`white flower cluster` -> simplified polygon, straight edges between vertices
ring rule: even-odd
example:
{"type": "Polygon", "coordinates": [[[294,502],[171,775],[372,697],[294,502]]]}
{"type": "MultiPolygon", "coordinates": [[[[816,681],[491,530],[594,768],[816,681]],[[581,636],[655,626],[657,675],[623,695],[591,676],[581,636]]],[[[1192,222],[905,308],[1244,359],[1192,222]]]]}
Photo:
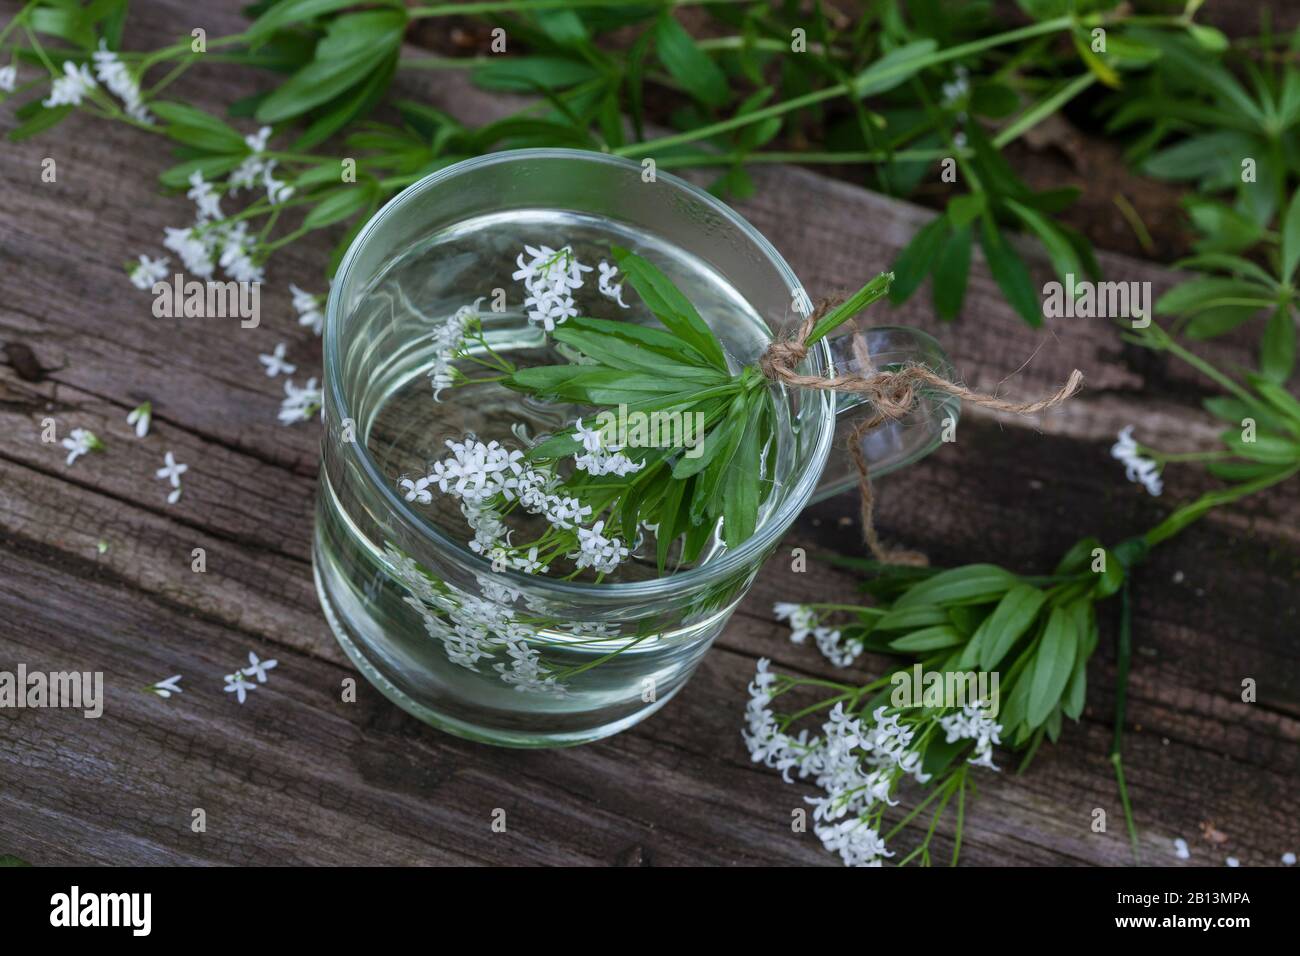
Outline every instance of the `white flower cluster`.
{"type": "Polygon", "coordinates": [[[943,107],[951,106],[963,100],[970,94],[971,88],[969,80],[969,71],[966,67],[959,65],[954,69],[954,79],[943,84],[941,88],[941,99],[943,107]]]}
{"type": "Polygon", "coordinates": [[[1152,496],[1159,496],[1162,491],[1162,482],[1158,463],[1150,459],[1141,456],[1139,448],[1132,436],[1133,426],[1129,425],[1122,429],[1118,434],[1118,440],[1111,448],[1111,455],[1126,466],[1126,475],[1129,481],[1141,483],[1152,496]]]}
{"type": "Polygon", "coordinates": [[[520,597],[519,592],[497,580],[479,575],[481,598],[441,582],[436,587],[414,560],[387,545],[385,551],[396,575],[411,593],[403,600],[420,615],[427,633],[443,645],[451,661],[479,674],[479,662],[504,653],[509,661],[495,661],[493,668],[503,682],[511,685],[519,692],[563,696],[568,692],[554,675],[547,672],[538,651],[526,642],[531,631],[518,621],[511,605],[520,597]]]}
{"type": "Polygon", "coordinates": [[[318,386],[316,378],[312,377],[299,389],[290,378],[285,381],[285,389],[286,397],[282,402],[278,415],[281,424],[289,425],[310,419],[312,415],[320,410],[323,399],[323,392],[318,386]]]}
{"type": "Polygon", "coordinates": [[[612,573],[629,554],[628,548],[623,546],[618,537],[608,538],[603,535],[604,520],[596,522],[590,529],[582,528],[577,529],[579,551],[568,555],[573,558],[578,569],[590,567],[602,574],[612,573]]]}
{"type": "Polygon", "coordinates": [[[427,373],[431,380],[435,401],[439,401],[440,392],[455,385],[455,371],[454,362],[460,350],[467,331],[473,322],[478,321],[478,308],[484,297],[479,297],[472,304],[460,307],[449,319],[437,326],[431,336],[435,349],[435,359],[427,373]]]}
{"type": "Polygon", "coordinates": [[[15,90],[17,78],[17,68],[13,63],[0,68],[0,92],[11,93],[15,90]]]}
{"type": "Polygon", "coordinates": [[[245,136],[245,141],[251,152],[230,175],[228,181],[231,192],[237,192],[242,189],[256,188],[259,184],[265,188],[268,200],[273,206],[286,201],[293,195],[294,189],[273,176],[277,165],[276,160],[265,158],[266,146],[272,131],[270,126],[263,126],[256,133],[245,136]]]}
{"type": "Polygon", "coordinates": [[[139,82],[120,59],[117,53],[108,49],[106,40],[101,38],[98,50],[93,55],[98,80],[123,102],[126,114],[138,122],[148,125],[154,125],[154,118],[144,106],[139,82]]]}
{"type": "Polygon", "coordinates": [[[526,245],[524,252],[517,257],[518,270],[511,275],[513,279],[523,282],[529,294],[525,301],[529,322],[540,323],[548,333],[569,318],[578,314],[571,292],[583,285],[582,273],[592,271],[592,267],[581,264],[574,255],[571,247],[566,246],[557,251],[547,246],[534,247],[526,245]]]}
{"type": "Polygon", "coordinates": [[[184,229],[166,227],[163,245],[179,256],[187,271],[198,278],[207,279],[212,276],[218,263],[230,278],[240,282],[261,282],[264,278],[264,270],[253,259],[257,244],[256,238],[249,235],[247,223],[222,221],[221,196],[198,170],[189,177],[190,188],[186,195],[196,203],[196,223],[184,229]]]}
{"type": "Polygon", "coordinates": [[[790,623],[792,643],[802,644],[811,633],[819,650],[835,666],[844,668],[851,665],[864,650],[861,640],[851,639],[843,644],[841,632],[837,629],[822,625],[814,607],[787,602],[777,602],[773,608],[777,620],[786,620],[790,623]]]}
{"type": "Polygon", "coordinates": [[[983,766],[995,771],[1000,769],[992,763],[992,746],[1000,743],[1001,726],[984,712],[984,702],[977,702],[963,707],[962,711],[943,716],[939,721],[941,728],[946,732],[946,742],[951,743],[964,739],[975,740],[974,756],[969,758],[969,762],[977,766],[983,766]]]}
{"type": "Polygon", "coordinates": [[[79,106],[86,95],[97,88],[97,84],[87,64],[76,65],[66,60],[63,65],[64,75],[55,77],[51,85],[50,95],[41,104],[48,108],[68,105],[79,106]]]}
{"type": "Polygon", "coordinates": [[[806,728],[795,737],[784,732],[771,708],[772,686],[777,676],[769,671],[770,661],[761,658],[749,690],[750,698],[746,710],[747,729],[741,733],[753,760],[779,770],[788,783],[792,769],[801,779],[812,777],[824,795],[805,799],[814,806],[815,832],[828,850],[838,853],[847,866],[881,866],[884,858],[892,855],[868,820],[879,804],[894,805],[893,791],[900,778],[908,775],[921,784],[931,779],[922,769],[922,754],[912,747],[917,728],[900,723],[899,715],[882,706],[873,713],[870,725],[844,711],[842,701],[835,705],[822,727],[822,737],[809,737],[806,728]]]}
{"type": "MultiPolygon", "coordinates": [[[[190,174],[187,195],[197,206],[194,225],[182,228],[166,228],[163,246],[178,256],[186,271],[198,279],[211,279],[219,266],[229,278],[239,282],[262,282],[266,274],[258,261],[258,238],[250,234],[247,221],[227,221],[221,206],[223,191],[196,170],[190,174]]],[[[276,161],[265,157],[267,141],[272,132],[270,127],[262,127],[257,133],[246,136],[245,140],[251,152],[230,175],[224,186],[232,196],[242,189],[263,185],[271,205],[283,203],[295,192],[288,184],[275,178],[276,161]]],[[[291,285],[300,322],[319,334],[323,323],[318,298],[291,285]]],[[[153,260],[143,255],[129,275],[136,288],[146,289],[165,276],[166,259],[153,260]]]]}
{"type": "Polygon", "coordinates": [[[292,306],[298,314],[299,325],[309,327],[315,335],[320,336],[323,330],[324,314],[321,308],[320,296],[311,294],[291,283],[290,288],[292,295],[292,306]]]}
{"type": "Polygon", "coordinates": [[[431,486],[460,500],[463,514],[476,535],[469,543],[470,549],[491,559],[497,568],[508,567],[528,573],[545,573],[547,565],[539,560],[536,546],[525,551],[511,547],[509,530],[494,504],[498,498],[517,503],[531,514],[541,516],[556,530],[576,530],[578,550],[568,555],[579,569],[591,568],[600,573],[611,573],[630,555],[620,538],[605,535],[603,519],[588,528],[582,527],[584,520],[592,516],[592,508],[573,496],[556,493],[557,478],[551,471],[530,467],[519,450],[509,451],[494,440],[485,444],[472,437],[463,442],[445,441],[453,455],[432,464],[430,472],[421,479],[402,478],[399,484],[409,501],[421,502],[431,486]]]}
{"type": "Polygon", "coordinates": [[[621,453],[623,446],[615,444],[606,444],[603,430],[586,428],[579,418],[574,425],[574,435],[583,445],[584,453],[574,457],[576,467],[594,476],[613,474],[622,477],[639,471],[646,466],[644,461],[636,462],[621,453]]]}

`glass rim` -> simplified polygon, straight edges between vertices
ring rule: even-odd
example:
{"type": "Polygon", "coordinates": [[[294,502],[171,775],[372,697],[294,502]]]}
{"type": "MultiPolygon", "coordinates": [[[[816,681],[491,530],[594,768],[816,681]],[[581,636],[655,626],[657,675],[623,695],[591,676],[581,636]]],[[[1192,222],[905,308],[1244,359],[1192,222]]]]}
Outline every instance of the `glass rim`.
{"type": "MultiPolygon", "coordinates": [[[[649,580],[599,583],[550,579],[513,570],[493,571],[490,562],[421,518],[397,492],[394,482],[382,474],[363,441],[346,442],[345,454],[358,464],[367,480],[378,488],[385,504],[424,540],[440,550],[452,550],[470,569],[482,566],[514,585],[587,598],[599,596],[625,598],[659,597],[676,588],[706,587],[758,560],[786,531],[811,498],[829,453],[835,430],[834,394],[826,391],[803,392],[803,400],[816,401],[821,407],[820,434],[790,493],[760,529],[737,548],[724,551],[721,556],[700,566],[649,580]]],[[[340,355],[341,298],[352,266],[370,237],[416,196],[468,172],[496,164],[545,159],[603,163],[636,170],[643,168],[636,160],[584,150],[560,148],[533,148],[500,151],[456,162],[430,174],[403,189],[371,217],[353,239],[339,266],[328,293],[323,341],[323,373],[326,388],[342,421],[350,417],[341,382],[340,355]]],[[[767,238],[743,217],[709,193],[670,173],[656,172],[656,181],[668,184],[707,204],[755,246],[785,282],[793,304],[795,291],[803,289],[792,269],[767,238]]],[[[833,360],[825,338],[808,355],[820,357],[822,368],[830,368],[833,360]]]]}

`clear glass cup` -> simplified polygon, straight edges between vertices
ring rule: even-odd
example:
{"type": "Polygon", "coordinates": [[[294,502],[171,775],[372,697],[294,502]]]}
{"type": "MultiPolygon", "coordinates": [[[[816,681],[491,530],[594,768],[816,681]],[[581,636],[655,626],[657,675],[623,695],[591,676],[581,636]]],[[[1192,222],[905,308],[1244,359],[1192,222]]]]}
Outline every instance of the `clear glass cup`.
{"type": "MultiPolygon", "coordinates": [[[[406,711],[452,734],[500,745],[538,747],[578,744],[611,735],[646,718],[676,694],[725,625],[766,558],[806,503],[852,486],[857,478],[843,444],[869,407],[859,399],[814,391],[776,390],[783,430],[770,466],[773,489],[754,535],[735,550],[713,547],[701,564],[666,575],[593,584],[497,570],[400,493],[393,463],[435,455],[443,440],[476,428],[487,408],[438,406],[426,391],[411,399],[429,364],[428,330],[495,280],[514,267],[512,247],[556,233],[631,247],[673,273],[738,365],[754,363],[767,343],[798,325],[802,290],[793,272],[765,238],[715,197],[665,173],[646,183],[640,164],[589,151],[518,150],[465,161],[432,174],[395,197],[359,232],[341,264],[328,299],[325,331],[322,464],[313,553],[317,590],[333,633],[354,663],[375,686],[406,711]]],[[[867,435],[863,445],[875,477],[913,462],[939,445],[946,419],[955,422],[959,407],[949,396],[926,394],[910,416],[867,435]]],[[[888,327],[863,331],[876,370],[920,361],[942,374],[953,374],[938,343],[920,330],[888,327]]],[[[851,330],[811,348],[802,371],[827,375],[856,367],[851,330]]],[[[485,321],[485,333],[504,347],[531,347],[527,329],[502,320],[500,329],[485,321]]]]}

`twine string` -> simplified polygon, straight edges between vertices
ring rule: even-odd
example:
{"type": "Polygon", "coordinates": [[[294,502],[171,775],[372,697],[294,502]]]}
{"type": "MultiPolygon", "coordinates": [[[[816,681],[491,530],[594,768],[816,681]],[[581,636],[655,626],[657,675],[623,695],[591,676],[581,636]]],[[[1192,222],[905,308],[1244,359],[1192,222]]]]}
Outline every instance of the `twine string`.
{"type": "Polygon", "coordinates": [[[901,419],[914,408],[923,392],[939,392],[984,408],[1025,416],[1062,404],[1080,390],[1084,375],[1075,368],[1064,385],[1049,397],[1031,402],[1015,402],[971,390],[919,364],[910,364],[892,372],[874,369],[864,333],[855,333],[852,349],[861,371],[827,377],[800,373],[796,370],[808,353],[805,342],[829,306],[828,302],[807,318],[790,338],[774,341],[758,362],[762,372],[771,380],[790,387],[855,394],[865,399],[871,406],[871,414],[856,424],[851,434],[851,453],[858,475],[863,540],[877,561],[888,564],[927,565],[929,560],[921,552],[887,549],[881,542],[873,525],[874,498],[864,446],[866,437],[884,425],[901,419]]]}

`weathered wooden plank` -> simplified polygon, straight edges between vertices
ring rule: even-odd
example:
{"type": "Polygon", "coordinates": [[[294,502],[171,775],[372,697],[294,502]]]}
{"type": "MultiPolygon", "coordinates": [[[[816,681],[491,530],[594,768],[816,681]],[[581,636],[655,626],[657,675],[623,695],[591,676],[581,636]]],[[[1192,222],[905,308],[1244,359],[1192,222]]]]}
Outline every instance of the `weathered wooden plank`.
{"type": "MultiPolygon", "coordinates": [[[[138,133],[100,126],[92,138],[71,125],[0,156],[7,182],[34,182],[40,156],[55,154],[68,177],[57,188],[29,187],[7,205],[0,251],[26,265],[0,276],[0,336],[35,349],[45,382],[27,382],[12,355],[0,371],[0,529],[4,532],[0,659],[103,668],[124,688],[183,671],[208,678],[168,703],[130,690],[91,734],[65,714],[31,714],[0,746],[0,839],[34,862],[611,862],[692,863],[833,862],[809,836],[789,833],[789,812],[806,792],[749,763],[737,734],[754,656],[767,653],[785,667],[830,676],[811,648],[793,648],[766,612],[774,599],[851,596],[852,579],[822,567],[796,580],[776,558],[694,681],[670,706],[632,733],[573,752],[519,755],[461,743],[418,725],[364,687],[359,705],[333,704],[345,670],[315,610],[307,563],[316,425],[284,430],[273,421],[280,388],[263,376],[254,356],[283,338],[307,375],[316,343],[293,323],[279,281],[312,284],[329,243],[313,238],[277,256],[263,329],[168,327],[147,316],[148,299],[127,288],[117,258],[126,250],[156,248],[162,225],[189,217],[186,201],[157,199],[152,175],[167,164],[138,133]],[[128,436],[124,412],[145,397],[157,405],[156,435],[192,465],[181,504],[168,508],[151,474],[161,445],[128,436]],[[60,453],[36,440],[40,418],[51,411],[65,427],[89,426],[110,440],[110,451],[64,470],[60,453]],[[283,661],[274,681],[240,710],[215,681],[251,647],[283,661]],[[486,826],[496,805],[524,823],[504,841],[486,826]],[[188,833],[188,803],[209,808],[212,840],[188,833]],[[200,585],[187,565],[190,548],[208,545],[212,570],[200,585]],[[69,233],[95,237],[69,248],[69,233]]],[[[1270,862],[1297,837],[1293,808],[1300,670],[1294,650],[1297,492],[1286,487],[1222,515],[1158,553],[1141,577],[1127,764],[1148,857],[1167,858],[1172,836],[1188,838],[1195,862],[1270,862]],[[1195,842],[1196,828],[1210,818],[1232,838],[1222,851],[1195,842]],[[1260,704],[1237,703],[1240,677],[1262,675],[1260,704]]],[[[1094,319],[1056,325],[1047,340],[1012,317],[978,264],[964,321],[937,330],[971,384],[990,389],[1042,344],[1038,359],[1006,387],[1029,395],[1052,387],[1076,363],[1091,375],[1085,398],[1037,424],[1050,435],[1036,439],[1022,423],[971,415],[958,443],[880,490],[882,530],[945,563],[989,559],[1030,570],[1047,566],[1078,535],[1097,532],[1110,542],[1156,521],[1165,507],[1122,482],[1105,449],[1115,429],[1133,420],[1153,443],[1210,443],[1216,430],[1196,409],[1197,377],[1118,345],[1113,331],[1094,319]]],[[[1090,715],[1024,777],[987,775],[968,818],[966,862],[1125,863],[1128,858],[1108,761],[1111,655],[1107,645],[1094,663],[1090,715]],[[1099,805],[1110,813],[1110,833],[1091,834],[1089,813],[1099,805]]],[[[813,292],[845,285],[887,264],[926,212],[797,170],[763,170],[759,194],[743,211],[780,246],[813,292]]],[[[813,509],[788,542],[854,552],[853,501],[845,496],[813,509]]],[[[412,93],[483,118],[504,107],[451,76],[403,78],[412,93]]],[[[165,2],[141,32],[141,45],[189,29],[183,7],[165,2]]],[[[1111,277],[1170,283],[1170,273],[1118,257],[1102,257],[1111,277]]],[[[184,89],[202,103],[222,103],[252,89],[205,85],[201,73],[184,89]]],[[[1250,361],[1244,339],[1225,339],[1206,349],[1221,364],[1250,361]]],[[[889,318],[936,329],[922,295],[889,318]]],[[[1184,500],[1204,483],[1172,475],[1166,499],[1184,500]]]]}

